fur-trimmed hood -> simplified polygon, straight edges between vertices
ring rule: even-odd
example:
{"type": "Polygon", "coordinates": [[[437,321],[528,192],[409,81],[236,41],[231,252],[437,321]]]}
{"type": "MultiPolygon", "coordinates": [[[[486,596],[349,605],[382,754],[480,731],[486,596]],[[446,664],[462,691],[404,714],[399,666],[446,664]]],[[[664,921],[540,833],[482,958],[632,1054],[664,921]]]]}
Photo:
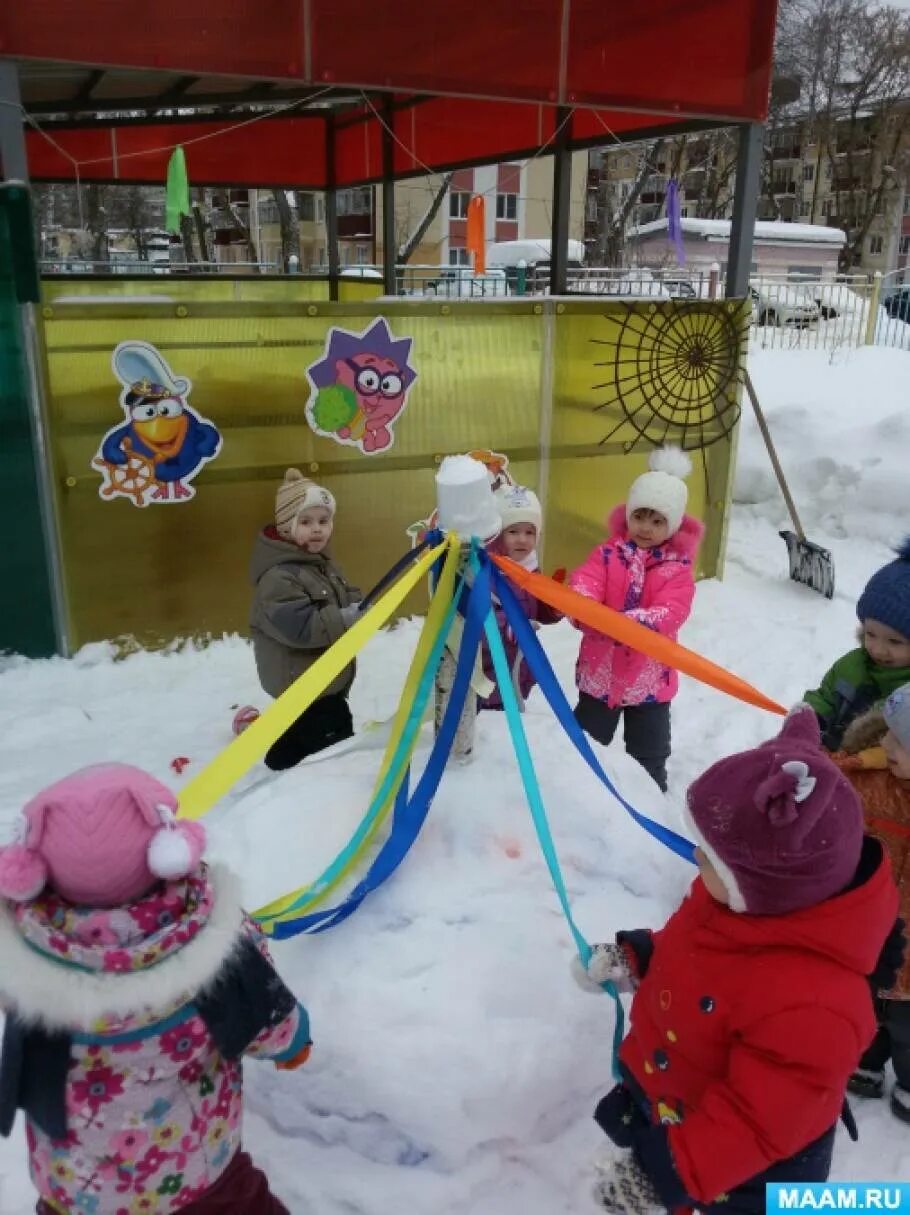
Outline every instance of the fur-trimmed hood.
{"type": "Polygon", "coordinates": [[[0,903],[0,1004],[16,1013],[24,1022],[63,1032],[99,1032],[99,1023],[154,1020],[186,1003],[211,985],[241,940],[243,920],[238,880],[227,870],[217,866],[208,872],[206,884],[210,895],[210,908],[206,919],[193,934],[185,930],[177,946],[143,969],[144,954],[134,954],[130,970],[90,969],[67,963],[66,957],[26,939],[12,906],[0,903]]]}
{"type": "Polygon", "coordinates": [[[876,707],[856,718],[845,730],[842,742],[842,750],[848,754],[855,755],[880,746],[888,730],[881,707],[876,707]]]}

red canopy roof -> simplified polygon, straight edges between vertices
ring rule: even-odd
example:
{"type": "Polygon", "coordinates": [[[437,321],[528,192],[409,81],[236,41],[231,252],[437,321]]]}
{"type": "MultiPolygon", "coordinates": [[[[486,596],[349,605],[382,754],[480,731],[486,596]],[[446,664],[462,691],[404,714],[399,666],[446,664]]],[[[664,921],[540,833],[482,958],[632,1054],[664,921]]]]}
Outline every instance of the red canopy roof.
{"type": "MultiPolygon", "coordinates": [[[[573,147],[671,130],[765,118],[770,78],[776,0],[458,0],[136,0],[125,6],[123,0],[31,0],[1,6],[0,55],[21,60],[25,104],[36,96],[47,113],[59,92],[61,108],[112,111],[118,97],[148,96],[148,109],[165,106],[176,72],[189,81],[168,108],[193,106],[193,92],[239,100],[255,82],[273,81],[278,102],[290,86],[326,91],[326,100],[344,90],[347,110],[299,109],[201,140],[238,122],[243,116],[187,124],[166,119],[137,126],[106,118],[107,131],[95,120],[79,129],[53,129],[53,139],[77,160],[84,179],[160,182],[171,145],[185,144],[193,182],[323,187],[329,183],[329,145],[334,151],[336,185],[376,181],[383,171],[379,93],[395,93],[393,118],[396,176],[530,155],[553,140],[559,105],[573,110],[567,129],[573,147]],[[93,71],[92,84],[62,65],[93,71]]],[[[33,131],[29,133],[29,157],[33,177],[72,178],[73,164],[33,131]]]]}

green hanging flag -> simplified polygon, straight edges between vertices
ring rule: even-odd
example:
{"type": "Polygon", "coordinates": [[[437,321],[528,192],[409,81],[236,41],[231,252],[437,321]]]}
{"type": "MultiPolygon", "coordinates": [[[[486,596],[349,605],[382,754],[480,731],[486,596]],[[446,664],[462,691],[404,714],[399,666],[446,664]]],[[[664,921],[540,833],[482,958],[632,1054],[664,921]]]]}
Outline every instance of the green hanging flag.
{"type": "Polygon", "coordinates": [[[191,214],[189,195],[189,188],[184,151],[179,145],[173,152],[168,165],[166,192],[166,228],[169,233],[180,234],[180,216],[191,214]]]}

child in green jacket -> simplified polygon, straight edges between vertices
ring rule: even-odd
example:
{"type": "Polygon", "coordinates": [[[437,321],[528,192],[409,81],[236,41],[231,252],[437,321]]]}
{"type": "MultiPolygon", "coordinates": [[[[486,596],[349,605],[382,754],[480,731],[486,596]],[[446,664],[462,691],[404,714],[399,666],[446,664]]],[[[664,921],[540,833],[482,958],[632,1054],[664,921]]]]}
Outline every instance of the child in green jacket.
{"type": "Polygon", "coordinates": [[[895,690],[910,681],[910,536],[898,551],[897,559],[877,571],[869,581],[857,604],[860,646],[841,657],[826,674],[820,687],[805,694],[804,699],[815,711],[819,719],[824,747],[833,752],[840,749],[845,730],[857,717],[880,704],[895,690]]]}

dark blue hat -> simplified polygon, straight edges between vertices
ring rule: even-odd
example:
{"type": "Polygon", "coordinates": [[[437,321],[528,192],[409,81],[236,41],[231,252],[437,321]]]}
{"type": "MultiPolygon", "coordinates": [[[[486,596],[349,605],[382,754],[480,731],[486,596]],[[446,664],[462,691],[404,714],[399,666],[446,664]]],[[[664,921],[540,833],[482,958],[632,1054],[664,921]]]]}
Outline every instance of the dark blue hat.
{"type": "Polygon", "coordinates": [[[897,551],[897,559],[884,566],[872,576],[859,599],[857,606],[857,615],[862,622],[873,618],[910,640],[910,536],[897,551]]]}

